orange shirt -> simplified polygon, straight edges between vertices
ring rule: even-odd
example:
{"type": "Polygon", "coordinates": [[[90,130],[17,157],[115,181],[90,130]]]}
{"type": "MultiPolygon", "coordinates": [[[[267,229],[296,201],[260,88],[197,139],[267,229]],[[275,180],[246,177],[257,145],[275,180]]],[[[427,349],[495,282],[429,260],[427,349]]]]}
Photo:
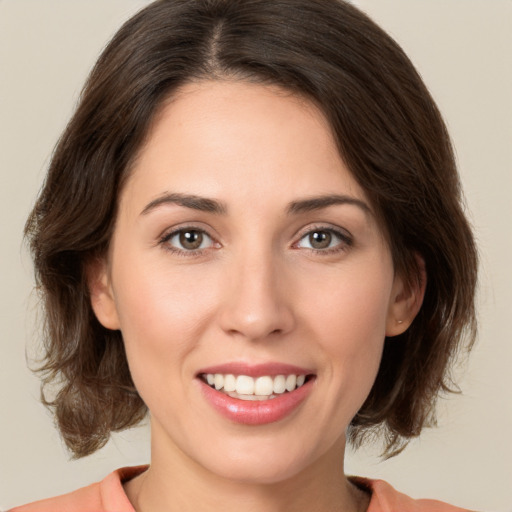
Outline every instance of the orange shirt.
{"type": "MultiPolygon", "coordinates": [[[[88,486],[68,494],[40,501],[12,509],[8,512],[135,512],[123,489],[123,483],[146,470],[147,466],[123,468],[113,472],[100,482],[88,486]]],[[[367,512],[470,512],[463,509],[432,500],[415,500],[396,491],[392,486],[381,480],[372,480],[356,477],[351,480],[362,487],[371,491],[371,501],[367,512]]]]}

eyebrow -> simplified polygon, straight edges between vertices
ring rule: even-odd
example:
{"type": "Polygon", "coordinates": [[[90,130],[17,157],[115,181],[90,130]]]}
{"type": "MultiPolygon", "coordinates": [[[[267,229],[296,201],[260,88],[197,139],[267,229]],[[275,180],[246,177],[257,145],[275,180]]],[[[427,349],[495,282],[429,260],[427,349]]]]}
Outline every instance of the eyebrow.
{"type": "MultiPolygon", "coordinates": [[[[145,206],[140,215],[145,215],[162,205],[173,204],[192,209],[220,215],[224,215],[228,212],[225,204],[216,200],[191,194],[175,193],[166,193],[153,200],[145,206]]],[[[288,206],[287,211],[289,215],[299,214],[327,208],[334,205],[343,205],[345,204],[357,206],[366,213],[371,213],[370,207],[363,201],[351,196],[334,194],[308,198],[291,202],[288,206]]]]}
{"type": "Polygon", "coordinates": [[[140,215],[145,215],[162,205],[170,204],[174,204],[192,209],[221,215],[226,214],[227,210],[226,206],[222,203],[216,200],[195,195],[179,193],[165,193],[152,201],[145,206],[140,215]]]}
{"type": "Polygon", "coordinates": [[[335,205],[345,205],[345,204],[357,206],[366,213],[371,213],[371,210],[367,203],[361,200],[351,196],[333,194],[335,195],[327,195],[309,198],[291,202],[288,208],[288,214],[295,214],[306,213],[311,211],[320,210],[335,205]]]}

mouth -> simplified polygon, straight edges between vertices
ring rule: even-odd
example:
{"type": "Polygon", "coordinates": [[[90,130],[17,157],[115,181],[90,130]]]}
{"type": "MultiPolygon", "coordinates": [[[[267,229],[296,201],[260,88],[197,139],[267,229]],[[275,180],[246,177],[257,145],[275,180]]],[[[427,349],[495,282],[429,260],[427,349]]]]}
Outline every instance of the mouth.
{"type": "Polygon", "coordinates": [[[254,365],[249,365],[235,362],[202,369],[196,376],[204,399],[222,416],[232,422],[245,425],[257,426],[281,421],[299,411],[313,391],[316,374],[306,369],[287,364],[273,363],[254,365]]]}
{"type": "Polygon", "coordinates": [[[199,378],[211,388],[226,395],[236,399],[248,401],[258,401],[271,400],[288,393],[295,391],[303,386],[314,378],[313,374],[295,373],[272,375],[262,375],[255,377],[242,374],[237,375],[229,373],[225,374],[221,373],[200,373],[199,378]]]}

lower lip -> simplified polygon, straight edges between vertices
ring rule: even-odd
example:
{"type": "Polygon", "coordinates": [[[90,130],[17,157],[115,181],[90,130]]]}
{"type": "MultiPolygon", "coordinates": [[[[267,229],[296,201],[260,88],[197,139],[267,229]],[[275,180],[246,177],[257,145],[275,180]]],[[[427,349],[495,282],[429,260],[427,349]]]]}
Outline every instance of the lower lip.
{"type": "Polygon", "coordinates": [[[248,401],[234,398],[214,389],[200,379],[199,380],[203,395],[206,399],[221,415],[234,422],[247,425],[261,425],[276,422],[283,419],[291,414],[297,409],[306,398],[312,389],[313,378],[300,387],[291,392],[286,392],[272,399],[257,401],[248,401]]]}

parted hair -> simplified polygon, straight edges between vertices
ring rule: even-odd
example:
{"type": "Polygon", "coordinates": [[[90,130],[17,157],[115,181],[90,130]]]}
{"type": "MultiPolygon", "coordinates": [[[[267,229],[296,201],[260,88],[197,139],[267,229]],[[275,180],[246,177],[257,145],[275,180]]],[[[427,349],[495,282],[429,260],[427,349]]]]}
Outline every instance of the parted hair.
{"type": "Polygon", "coordinates": [[[111,433],[138,424],[148,412],[132,381],[120,332],[103,328],[92,311],[87,279],[87,265],[107,252],[115,223],[119,195],[158,110],[183,84],[199,80],[239,80],[280,86],[317,104],[329,122],[342,158],[369,198],[388,240],[396,270],[410,283],[423,279],[418,256],[425,262],[427,281],[423,305],[407,332],[386,341],[381,364],[373,389],[352,422],[349,435],[356,446],[378,433],[384,441],[384,455],[394,455],[425,427],[435,423],[435,403],[439,394],[454,389],[450,371],[455,356],[473,345],[476,329],[474,300],[477,270],[477,255],[471,230],[465,215],[461,188],[449,135],[437,107],[413,65],[394,40],[354,6],[342,0],[159,0],[144,8],[124,24],[101,54],[85,85],[77,109],[56,146],[42,190],[24,228],[35,265],[36,282],[44,312],[43,351],[40,366],[43,402],[53,411],[63,439],[75,457],[85,456],[104,446],[111,433]]]}

